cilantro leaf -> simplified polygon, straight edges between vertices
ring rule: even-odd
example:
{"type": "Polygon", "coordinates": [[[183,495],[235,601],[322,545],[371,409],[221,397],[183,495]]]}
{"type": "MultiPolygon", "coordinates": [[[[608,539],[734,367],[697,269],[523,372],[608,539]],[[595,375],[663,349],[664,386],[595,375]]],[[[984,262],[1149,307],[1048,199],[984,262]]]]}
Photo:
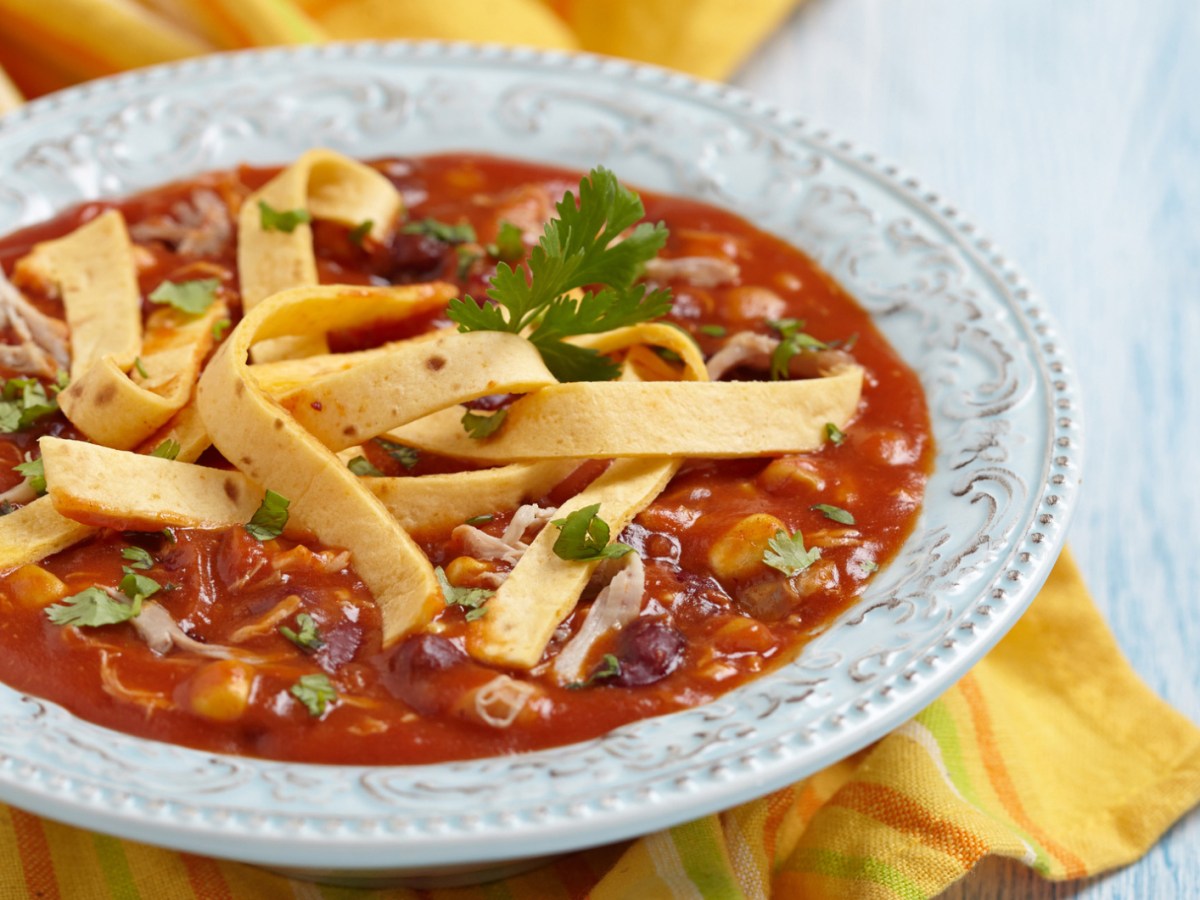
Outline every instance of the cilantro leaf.
{"type": "Polygon", "coordinates": [[[39,458],[12,466],[13,470],[25,477],[31,489],[39,496],[46,493],[47,489],[43,459],[39,458]]]}
{"type": "Polygon", "coordinates": [[[466,245],[460,245],[455,248],[457,260],[456,274],[459,280],[466,280],[470,274],[472,267],[482,258],[482,254],[466,245]]]}
{"type": "Polygon", "coordinates": [[[473,621],[486,614],[486,601],[496,594],[494,590],[479,588],[466,588],[456,586],[450,583],[442,567],[435,567],[434,572],[442,591],[443,597],[447,606],[460,606],[464,608],[466,621],[473,621]]]}
{"type": "Polygon", "coordinates": [[[500,261],[511,263],[521,259],[525,253],[525,248],[522,229],[508,221],[501,221],[495,242],[487,245],[486,250],[489,256],[500,261]]]}
{"type": "Polygon", "coordinates": [[[417,465],[421,454],[417,449],[383,438],[375,438],[374,441],[394,460],[399,463],[406,469],[411,470],[417,465]]]}
{"type": "Polygon", "coordinates": [[[363,456],[359,455],[354,457],[348,461],[347,466],[352,473],[361,477],[365,476],[370,477],[381,477],[385,474],[363,456]]]}
{"type": "Polygon", "coordinates": [[[136,546],[130,546],[123,549],[121,553],[123,559],[131,562],[131,568],[135,569],[148,570],[154,565],[154,560],[150,553],[143,548],[136,546]]]}
{"type": "Polygon", "coordinates": [[[578,690],[592,686],[598,682],[611,679],[621,674],[620,660],[612,653],[604,655],[601,665],[595,669],[585,681],[569,683],[566,687],[572,690],[578,690]]]}
{"type": "Polygon", "coordinates": [[[322,673],[301,676],[298,680],[290,689],[290,694],[302,703],[313,717],[320,717],[325,713],[328,703],[336,699],[337,694],[328,676],[322,673]]]}
{"type": "Polygon", "coordinates": [[[609,543],[610,526],[597,515],[601,506],[597,503],[572,512],[564,519],[554,520],[551,524],[560,528],[560,533],[553,546],[553,551],[560,559],[587,561],[619,558],[633,551],[632,547],[620,542],[609,543]]]}
{"type": "Polygon", "coordinates": [[[292,233],[298,225],[312,222],[312,217],[308,210],[301,208],[285,211],[276,210],[264,201],[259,200],[258,204],[260,211],[260,223],[263,231],[278,231],[288,233],[292,233]]]}
{"type": "Polygon", "coordinates": [[[222,318],[213,323],[212,330],[212,336],[214,341],[219,342],[223,339],[225,332],[231,327],[232,323],[231,319],[227,318],[222,318]]]}
{"type": "Polygon", "coordinates": [[[288,519],[288,509],[290,501],[277,493],[268,489],[261,504],[244,528],[251,536],[260,541],[267,541],[279,536],[286,526],[288,519]]]}
{"type": "Polygon", "coordinates": [[[411,222],[407,224],[401,229],[402,233],[428,236],[449,244],[471,243],[476,241],[476,232],[469,222],[464,222],[453,225],[430,218],[426,218],[419,221],[411,222]]]}
{"type": "Polygon", "coordinates": [[[810,509],[822,512],[828,519],[841,524],[850,525],[855,524],[855,520],[852,514],[846,510],[841,508],[826,504],[813,504],[810,509]]]}
{"type": "Polygon", "coordinates": [[[832,422],[828,422],[825,426],[827,436],[832,443],[836,446],[840,446],[845,441],[845,433],[832,422]]]}
{"type": "Polygon", "coordinates": [[[644,215],[644,206],[636,193],[621,185],[611,171],[598,167],[581,180],[578,200],[568,191],[557,206],[558,217],[548,222],[538,245],[531,250],[526,266],[515,270],[508,262],[500,261],[487,295],[495,304],[481,304],[469,296],[450,301],[446,315],[459,326],[459,331],[495,330],[521,334],[529,328],[528,338],[538,349],[551,372],[561,380],[609,380],[617,376],[618,367],[594,351],[562,343],[567,336],[595,333],[656,318],[670,309],[671,295],[667,289],[646,293],[645,286],[633,284],[643,264],[657,254],[668,236],[663,224],[642,223],[633,227],[644,215]],[[594,285],[605,285],[597,292],[571,298],[568,293],[594,285]]]}
{"type": "Polygon", "coordinates": [[[191,315],[198,315],[208,310],[216,298],[216,292],[221,283],[219,279],[211,278],[179,282],[163,281],[147,298],[153,303],[168,305],[184,313],[191,315]]]}
{"type": "Polygon", "coordinates": [[[469,410],[465,412],[461,420],[463,426],[471,439],[482,440],[494,434],[503,423],[507,415],[507,409],[502,409],[490,415],[477,414],[469,410]]]}
{"type": "Polygon", "coordinates": [[[805,570],[820,558],[821,554],[820,548],[805,549],[801,532],[797,531],[791,537],[781,530],[768,542],[769,549],[764,552],[762,559],[765,564],[782,572],[789,577],[796,575],[805,570]]]}
{"type": "Polygon", "coordinates": [[[296,616],[296,623],[299,628],[298,632],[284,625],[279,626],[278,630],[284,637],[303,650],[314,651],[321,648],[325,643],[316,624],[315,620],[307,613],[301,613],[296,616]]]}
{"type": "Polygon", "coordinates": [[[463,524],[470,525],[476,525],[485,523],[491,521],[495,518],[495,514],[481,514],[466,519],[463,524]]]}
{"type": "Polygon", "coordinates": [[[172,438],[167,438],[160,443],[151,451],[150,456],[171,460],[176,460],[181,450],[181,446],[179,442],[172,438]]]}
{"type": "Polygon", "coordinates": [[[374,225],[374,220],[368,219],[355,226],[348,234],[348,240],[357,246],[363,246],[364,240],[370,233],[374,225]]]}
{"type": "MultiPolygon", "coordinates": [[[[13,432],[27,428],[40,419],[57,412],[59,408],[56,399],[48,394],[44,385],[33,377],[17,377],[5,381],[0,396],[0,432],[13,432]]],[[[63,375],[60,374],[59,382],[49,390],[60,393],[63,375]]]]}
{"type": "Polygon", "coordinates": [[[145,368],[140,357],[135,357],[134,364],[134,368],[143,379],[150,378],[145,368]]]}
{"type": "Polygon", "coordinates": [[[803,320],[789,319],[772,320],[766,323],[781,334],[780,342],[771,354],[770,375],[773,380],[787,379],[789,373],[789,363],[794,356],[805,350],[820,350],[827,349],[829,345],[800,330],[805,326],[803,320]]]}
{"type": "Polygon", "coordinates": [[[98,627],[127,621],[140,613],[140,604],[127,603],[115,598],[100,587],[91,587],[46,608],[45,612],[52,623],[63,626],[72,625],[83,627],[98,627]]]}
{"type": "Polygon", "coordinates": [[[697,330],[702,334],[711,337],[718,338],[726,336],[727,330],[724,326],[712,324],[700,325],[697,330]]]}
{"type": "Polygon", "coordinates": [[[129,566],[122,566],[124,576],[119,584],[119,589],[132,603],[139,612],[143,600],[152,596],[163,588],[156,580],[140,574],[129,566]]]}

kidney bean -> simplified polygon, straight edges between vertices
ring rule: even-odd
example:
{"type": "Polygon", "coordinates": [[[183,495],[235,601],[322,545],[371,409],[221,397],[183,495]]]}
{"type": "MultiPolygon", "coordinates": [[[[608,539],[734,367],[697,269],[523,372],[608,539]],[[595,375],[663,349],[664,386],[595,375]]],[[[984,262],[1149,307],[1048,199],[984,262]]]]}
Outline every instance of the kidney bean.
{"type": "Polygon", "coordinates": [[[620,673],[613,678],[613,683],[629,686],[641,686],[651,684],[664,678],[680,666],[683,661],[687,641],[681,632],[660,620],[640,617],[619,633],[617,640],[616,655],[620,663],[620,673]]]}

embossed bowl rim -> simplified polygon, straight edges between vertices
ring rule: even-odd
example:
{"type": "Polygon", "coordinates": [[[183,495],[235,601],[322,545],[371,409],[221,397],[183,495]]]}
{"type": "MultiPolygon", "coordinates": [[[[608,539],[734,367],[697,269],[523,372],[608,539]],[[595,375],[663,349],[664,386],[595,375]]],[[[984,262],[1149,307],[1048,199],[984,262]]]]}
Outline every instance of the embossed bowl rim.
{"type": "MultiPolygon", "coordinates": [[[[44,736],[45,745],[0,754],[0,800],[72,824],[171,848],[270,865],[362,871],[515,859],[588,847],[640,835],[760,796],[834,762],[903,724],[965,673],[1017,620],[1050,572],[1075,504],[1081,462],[1078,391],[1049,317],[1013,264],[958,211],[899,167],[740,90],[640,64],[595,56],[478,45],[403,41],[326,45],[220,54],[106,78],[38,100],[0,119],[0,144],[20,129],[42,127],[49,136],[72,116],[84,116],[89,104],[166,91],[192,80],[236,78],[259,71],[329,69],[372,62],[384,75],[392,66],[459,65],[507,73],[520,70],[537,79],[576,74],[642,96],[717,112],[732,122],[750,123],[831,160],[919,215],[998,293],[1039,378],[1056,388],[1045,396],[1046,460],[1029,487],[1040,499],[1001,552],[998,575],[973,589],[971,608],[947,626],[946,636],[896,676],[871,685],[852,701],[839,699],[806,734],[779,733],[776,740],[737,751],[738,735],[726,739],[734,752],[708,757],[702,747],[691,762],[586,795],[563,796],[554,792],[556,758],[620,742],[621,734],[645,725],[660,746],[705,713],[705,707],[643,722],[583,745],[489,760],[415,767],[309,766],[213,755],[161,745],[85,724],[54,706],[0,687],[10,712],[32,706],[35,716],[62,724],[63,734],[44,736]],[[335,795],[344,785],[376,776],[407,785],[422,798],[387,811],[337,812],[265,804],[245,788],[196,793],[140,790],[115,776],[75,771],[54,752],[99,741],[119,753],[132,748],[152,758],[164,754],[198,770],[208,766],[248,772],[260,784],[276,779],[303,793],[311,784],[335,795]],[[500,780],[540,768],[541,778],[524,782],[521,799],[506,798],[507,808],[467,811],[430,808],[436,790],[421,794],[421,785],[445,774],[449,785],[464,771],[500,780]]],[[[712,705],[737,704],[742,688],[712,705]]],[[[162,181],[191,174],[165,173],[162,181]]]]}

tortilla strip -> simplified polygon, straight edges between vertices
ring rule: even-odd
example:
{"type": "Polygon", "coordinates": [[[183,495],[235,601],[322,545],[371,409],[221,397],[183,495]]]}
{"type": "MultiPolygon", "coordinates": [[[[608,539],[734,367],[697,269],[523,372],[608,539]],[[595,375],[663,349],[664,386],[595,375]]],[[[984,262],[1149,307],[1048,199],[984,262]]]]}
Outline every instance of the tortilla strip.
{"type": "Polygon", "coordinates": [[[259,387],[246,361],[253,344],[278,337],[311,335],[412,312],[429,295],[429,289],[418,285],[396,288],[307,287],[284,291],[252,308],[207,366],[197,390],[197,405],[215,447],[255,483],[276,491],[290,500],[289,513],[301,528],[311,532],[325,545],[351,550],[356,570],[380,606],[384,646],[427,623],[442,606],[442,595],[430,564],[418,546],[381,503],[337,458],[259,387]]]}
{"type": "MultiPolygon", "coordinates": [[[[46,437],[40,441],[52,503],[60,514],[78,522],[121,530],[158,530],[166,526],[212,528],[240,525],[248,521],[262,500],[263,489],[241,473],[118,451],[85,442],[46,437]]],[[[405,529],[446,530],[472,516],[512,507],[546,493],[574,470],[574,462],[554,461],[458,473],[411,477],[374,477],[362,479],[362,484],[379,498],[405,529]]]]}
{"type": "Polygon", "coordinates": [[[133,250],[122,213],[110,209],[65,237],[39,244],[21,261],[20,268],[34,277],[56,284],[61,294],[68,328],[71,352],[70,378],[74,382],[105,357],[110,357],[118,370],[127,371],[140,351],[142,334],[141,299],[133,250]]]}
{"type": "Polygon", "coordinates": [[[65,414],[77,428],[95,442],[119,449],[130,449],[160,428],[188,402],[201,367],[214,342],[213,324],[229,315],[226,305],[218,300],[200,315],[190,315],[171,308],[156,309],[148,319],[141,364],[148,376],[127,376],[110,356],[103,358],[60,394],[59,404],[65,414]]]}
{"type": "MultiPolygon", "coordinates": [[[[318,285],[318,274],[310,224],[300,223],[291,232],[263,230],[260,201],[281,213],[305,208],[314,219],[325,219],[353,227],[371,221],[370,236],[379,242],[385,241],[402,209],[401,195],[386,177],[370,167],[329,150],[317,149],[307,152],[245,200],[239,213],[238,268],[243,304],[247,312],[269,296],[286,289],[318,285]]],[[[328,346],[323,334],[314,334],[257,349],[255,361],[328,353],[328,346]]]]}
{"type": "Polygon", "coordinates": [[[58,514],[87,525],[137,531],[154,531],[166,527],[215,527],[249,521],[261,501],[263,494],[238,473],[130,453],[80,441],[66,440],[47,436],[39,440],[47,478],[48,494],[58,514]]]}
{"type": "Polygon", "coordinates": [[[38,562],[48,556],[68,548],[92,534],[94,529],[64,517],[57,512],[48,496],[42,496],[0,519],[0,571],[6,572],[23,565],[38,562]]]}
{"type": "Polygon", "coordinates": [[[826,422],[844,428],[856,411],[861,389],[862,369],[852,366],[826,378],[781,382],[663,382],[641,383],[609,382],[556,384],[526,396],[509,406],[507,419],[496,435],[483,441],[469,439],[460,424],[463,408],[448,408],[390,432],[397,440],[424,450],[461,459],[499,463],[554,458],[657,457],[677,456],[719,458],[775,455],[816,450],[826,441],[826,422]]]}
{"type": "MultiPolygon", "coordinates": [[[[488,614],[469,624],[467,650],[479,660],[526,670],[538,663],[557,626],[573,610],[597,563],[560,559],[552,550],[560,529],[549,524],[540,532],[487,605],[488,614]]],[[[599,502],[599,513],[615,536],[658,495],[674,475],[682,461],[618,459],[582,492],[557,509],[559,519],[574,511],[599,502]]]]}
{"type": "Polygon", "coordinates": [[[484,331],[462,334],[447,329],[426,339],[397,342],[385,353],[365,358],[354,368],[330,374],[294,391],[283,402],[298,422],[326,446],[337,451],[444,408],[490,394],[523,393],[557,383],[534,346],[518,335],[502,332],[484,331]]]}

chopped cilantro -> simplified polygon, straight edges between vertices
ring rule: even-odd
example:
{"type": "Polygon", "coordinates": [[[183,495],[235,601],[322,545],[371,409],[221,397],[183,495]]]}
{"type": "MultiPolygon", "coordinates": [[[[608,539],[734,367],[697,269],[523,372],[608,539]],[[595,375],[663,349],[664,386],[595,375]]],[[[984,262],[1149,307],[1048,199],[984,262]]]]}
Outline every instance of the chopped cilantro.
{"type": "Polygon", "coordinates": [[[119,590],[140,610],[141,602],[161,590],[162,586],[155,580],[140,574],[133,568],[129,566],[122,566],[124,576],[119,584],[119,590]]]}
{"type": "Polygon", "coordinates": [[[268,489],[261,504],[251,519],[244,527],[251,536],[260,541],[266,541],[277,537],[283,532],[288,520],[288,509],[290,501],[277,493],[268,489]]]}
{"type": "Polygon", "coordinates": [[[384,473],[376,467],[363,456],[359,455],[351,459],[347,464],[350,471],[357,476],[381,477],[384,473]]]}
{"type": "Polygon", "coordinates": [[[39,496],[46,493],[47,485],[44,470],[44,463],[40,457],[14,466],[13,470],[25,477],[31,489],[39,496]]]}
{"type": "Polygon", "coordinates": [[[301,613],[296,616],[296,623],[299,628],[298,632],[284,625],[279,626],[279,632],[286,638],[298,647],[304,650],[314,651],[321,648],[325,643],[313,618],[307,613],[301,613]]]}
{"type": "Polygon", "coordinates": [[[454,244],[471,243],[476,241],[476,232],[470,223],[464,222],[453,225],[430,218],[426,218],[419,221],[408,223],[401,229],[403,233],[430,236],[445,243],[454,244]]]}
{"type": "Polygon", "coordinates": [[[491,521],[495,518],[495,514],[483,514],[479,515],[473,516],[464,521],[464,524],[469,525],[476,525],[485,523],[491,521]]]}
{"type": "Polygon", "coordinates": [[[135,357],[134,364],[133,363],[135,369],[142,378],[148,378],[149,376],[140,357],[135,357]]]}
{"type": "Polygon", "coordinates": [[[768,542],[769,549],[764,552],[762,559],[765,564],[782,572],[789,577],[805,570],[820,558],[821,554],[820,548],[805,549],[801,532],[797,531],[791,537],[781,530],[768,542]]]}
{"type": "Polygon", "coordinates": [[[168,527],[161,530],[161,534],[168,543],[175,544],[177,541],[173,528],[168,527]]]}
{"type": "MultiPolygon", "coordinates": [[[[0,432],[13,432],[25,429],[40,419],[57,412],[59,408],[56,399],[48,394],[45,386],[35,378],[25,377],[17,377],[5,381],[0,396],[0,432]]],[[[49,389],[57,394],[65,385],[65,373],[60,373],[59,380],[49,389]]]]}
{"type": "Polygon", "coordinates": [[[374,441],[394,460],[399,463],[406,469],[412,470],[417,464],[421,455],[417,449],[383,438],[375,438],[374,441]]]}
{"type": "Polygon", "coordinates": [[[496,241],[487,245],[486,249],[488,254],[494,259],[508,263],[512,263],[522,258],[525,253],[525,247],[522,230],[511,222],[501,221],[498,231],[496,241]]]}
{"type": "Polygon", "coordinates": [[[198,315],[206,312],[216,299],[216,292],[221,283],[219,279],[211,278],[179,282],[163,281],[147,298],[154,303],[168,305],[184,313],[191,315],[198,315]]]}
{"type": "Polygon", "coordinates": [[[148,570],[154,565],[154,560],[150,553],[141,547],[135,546],[130,546],[123,549],[121,554],[122,558],[130,562],[133,569],[148,570]]]}
{"type": "Polygon", "coordinates": [[[632,552],[633,548],[621,542],[609,543],[610,526],[597,515],[601,506],[597,503],[572,512],[564,519],[555,520],[551,523],[560,528],[560,533],[553,546],[553,551],[560,559],[587,561],[618,558],[632,552]]]}
{"type": "Polygon", "coordinates": [[[801,330],[805,326],[802,320],[788,318],[777,320],[770,320],[766,323],[780,334],[780,342],[771,355],[770,375],[773,380],[787,379],[789,372],[789,363],[793,357],[804,350],[816,350],[827,349],[828,345],[801,330]]]}
{"type": "Polygon", "coordinates": [[[468,410],[462,415],[461,423],[471,439],[482,440],[494,434],[503,423],[507,415],[507,409],[502,409],[490,415],[477,414],[468,410]]]}
{"type": "Polygon", "coordinates": [[[349,241],[357,246],[363,246],[365,238],[369,235],[374,226],[374,220],[368,219],[360,223],[348,232],[348,237],[349,241]]]}
{"type": "Polygon", "coordinates": [[[494,590],[479,588],[466,588],[453,585],[449,582],[442,567],[435,567],[434,572],[441,588],[444,600],[447,606],[460,606],[464,608],[466,621],[473,621],[486,614],[486,601],[496,594],[494,590]]]}
{"type": "Polygon", "coordinates": [[[724,326],[718,325],[708,324],[699,326],[697,330],[702,334],[711,337],[718,338],[726,336],[727,330],[724,326]]]}
{"type": "Polygon", "coordinates": [[[17,507],[9,501],[5,499],[6,500],[0,500],[0,517],[8,515],[16,511],[17,507]]]}
{"type": "Polygon", "coordinates": [[[585,681],[566,684],[568,689],[575,690],[586,688],[592,686],[598,682],[608,680],[619,675],[621,671],[620,660],[612,653],[604,655],[601,665],[595,669],[585,681]]]}
{"type": "Polygon", "coordinates": [[[482,258],[482,254],[466,245],[460,245],[456,247],[457,264],[456,273],[459,280],[466,280],[470,274],[472,267],[482,258]]]}
{"type": "Polygon", "coordinates": [[[276,210],[267,203],[260,200],[258,204],[260,211],[260,223],[263,231],[278,231],[288,233],[292,233],[298,225],[312,222],[312,215],[305,209],[301,208],[285,211],[276,210]]]}
{"type": "Polygon", "coordinates": [[[832,422],[828,422],[825,426],[826,433],[830,441],[836,446],[840,446],[845,441],[845,433],[832,422]]]}
{"type": "Polygon", "coordinates": [[[212,337],[215,342],[220,342],[223,338],[226,331],[231,327],[232,323],[231,319],[227,318],[223,318],[214,322],[212,329],[212,337]]]}
{"type": "Polygon", "coordinates": [[[644,285],[634,283],[642,265],[657,254],[668,236],[663,224],[641,223],[624,235],[645,213],[638,195],[620,184],[613,173],[599,166],[580,182],[579,200],[569,191],[557,206],[558,217],[547,224],[542,238],[530,254],[526,267],[515,269],[506,262],[500,262],[486,294],[495,304],[481,304],[469,296],[452,300],[446,312],[461,332],[488,330],[527,334],[550,370],[561,381],[611,380],[619,374],[619,365],[594,350],[564,342],[569,336],[602,332],[656,318],[670,310],[671,294],[666,288],[647,293],[644,285]],[[600,290],[574,297],[568,292],[601,284],[600,290]]]}
{"type": "Polygon", "coordinates": [[[826,504],[814,504],[809,508],[822,512],[826,518],[841,524],[850,525],[855,524],[855,520],[852,514],[846,510],[841,508],[826,504]]]}
{"type": "Polygon", "coordinates": [[[179,442],[172,438],[167,438],[157,445],[150,453],[151,456],[170,460],[176,460],[181,450],[181,446],[179,442]]]}
{"type": "Polygon", "coordinates": [[[138,615],[141,610],[140,600],[128,603],[114,597],[102,588],[91,587],[46,608],[45,612],[52,623],[63,626],[96,627],[124,622],[138,615]]]}
{"type": "Polygon", "coordinates": [[[313,717],[320,717],[325,713],[328,703],[336,699],[337,694],[328,676],[322,673],[301,676],[298,680],[290,689],[290,694],[302,703],[313,717]]]}

